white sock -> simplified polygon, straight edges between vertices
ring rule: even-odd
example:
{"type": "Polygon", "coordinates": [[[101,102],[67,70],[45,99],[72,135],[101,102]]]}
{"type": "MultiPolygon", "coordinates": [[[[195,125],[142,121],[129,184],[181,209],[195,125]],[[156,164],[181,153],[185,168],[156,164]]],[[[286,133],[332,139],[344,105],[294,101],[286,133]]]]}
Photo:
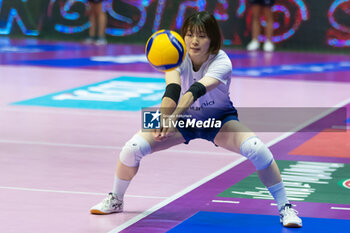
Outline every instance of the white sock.
{"type": "Polygon", "coordinates": [[[284,186],[283,182],[281,182],[269,187],[268,188],[268,189],[271,194],[274,198],[278,206],[278,210],[280,211],[285,205],[285,204],[289,204],[289,203],[284,186]]]}
{"type": "Polygon", "coordinates": [[[123,200],[125,192],[128,187],[130,183],[130,181],[120,179],[116,176],[114,180],[113,192],[112,190],[112,192],[116,195],[119,200],[123,200]]]}

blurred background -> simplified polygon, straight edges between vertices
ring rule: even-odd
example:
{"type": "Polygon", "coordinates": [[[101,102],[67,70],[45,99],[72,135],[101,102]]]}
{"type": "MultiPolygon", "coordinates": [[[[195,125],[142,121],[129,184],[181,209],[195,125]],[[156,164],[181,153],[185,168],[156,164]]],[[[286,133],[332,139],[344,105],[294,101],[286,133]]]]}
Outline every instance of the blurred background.
{"type": "MultiPolygon", "coordinates": [[[[161,29],[170,29],[179,31],[183,21],[187,16],[198,10],[206,10],[214,14],[223,31],[225,46],[236,48],[245,48],[251,37],[251,12],[247,0],[130,0],[105,0],[103,6],[107,16],[106,36],[109,43],[129,43],[144,44],[152,33],[161,29]]],[[[286,50],[345,53],[350,53],[350,0],[277,0],[272,9],[274,13],[274,33],[273,40],[278,50],[286,50]]],[[[73,41],[82,40],[87,37],[90,24],[88,16],[88,0],[0,0],[0,36],[21,38],[23,37],[56,40],[64,40],[73,41]]],[[[258,40],[264,40],[263,35],[258,40]]]]}

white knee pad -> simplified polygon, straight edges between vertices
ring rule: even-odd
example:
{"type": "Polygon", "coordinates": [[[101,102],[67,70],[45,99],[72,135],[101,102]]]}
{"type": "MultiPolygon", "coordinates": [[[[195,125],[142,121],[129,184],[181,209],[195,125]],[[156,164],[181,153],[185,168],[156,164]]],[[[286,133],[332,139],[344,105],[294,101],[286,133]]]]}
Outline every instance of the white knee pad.
{"type": "Polygon", "coordinates": [[[125,144],[120,153],[119,160],[125,165],[131,167],[136,167],[138,166],[141,159],[152,151],[149,143],[141,136],[137,134],[136,134],[125,144]]]}
{"type": "Polygon", "coordinates": [[[242,143],[240,147],[240,151],[243,156],[247,158],[253,163],[257,170],[261,170],[267,168],[273,161],[273,156],[271,152],[267,147],[257,136],[254,136],[247,139],[242,143]]]}

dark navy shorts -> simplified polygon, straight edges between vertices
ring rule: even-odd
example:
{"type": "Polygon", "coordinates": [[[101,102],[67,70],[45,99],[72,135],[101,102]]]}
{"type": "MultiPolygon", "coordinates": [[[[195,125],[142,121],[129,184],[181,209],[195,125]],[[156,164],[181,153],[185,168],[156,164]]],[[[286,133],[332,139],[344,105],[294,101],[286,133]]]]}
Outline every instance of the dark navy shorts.
{"type": "Polygon", "coordinates": [[[249,3],[253,4],[257,4],[265,6],[270,6],[274,5],[275,1],[276,0],[248,0],[249,2],[249,3]]]}
{"type": "MultiPolygon", "coordinates": [[[[204,139],[210,141],[214,143],[214,140],[221,128],[186,128],[178,127],[177,125],[177,128],[182,135],[185,140],[184,144],[188,144],[191,140],[199,138],[204,139]]],[[[237,120],[238,122],[238,116],[237,112],[235,113],[231,113],[223,116],[223,117],[217,120],[221,120],[221,127],[227,122],[231,120],[237,120]]]]}

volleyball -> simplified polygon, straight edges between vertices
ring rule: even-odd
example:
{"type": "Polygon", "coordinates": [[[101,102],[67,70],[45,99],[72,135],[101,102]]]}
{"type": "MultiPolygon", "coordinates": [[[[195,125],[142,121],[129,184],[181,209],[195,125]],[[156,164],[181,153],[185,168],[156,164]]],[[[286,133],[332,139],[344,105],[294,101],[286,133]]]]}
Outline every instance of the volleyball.
{"type": "Polygon", "coordinates": [[[165,72],[172,70],[181,65],[181,64],[184,59],[186,52],[185,44],[183,39],[177,32],[169,30],[160,30],[151,35],[146,44],[145,51],[148,62],[153,66],[156,70],[165,72]]]}

